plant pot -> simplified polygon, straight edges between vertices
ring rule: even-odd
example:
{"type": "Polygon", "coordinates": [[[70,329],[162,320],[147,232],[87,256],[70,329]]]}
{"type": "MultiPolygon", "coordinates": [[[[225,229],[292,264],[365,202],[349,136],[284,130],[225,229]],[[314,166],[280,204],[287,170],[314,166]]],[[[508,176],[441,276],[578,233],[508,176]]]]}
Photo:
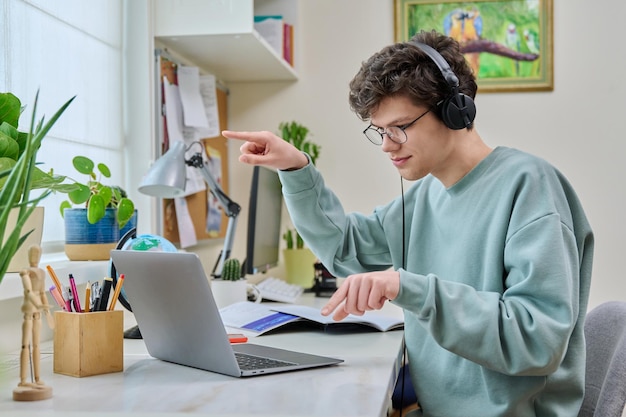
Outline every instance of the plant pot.
{"type": "Polygon", "coordinates": [[[210,282],[211,286],[211,291],[218,307],[219,308],[225,307],[232,304],[248,300],[248,290],[255,294],[255,302],[260,302],[261,298],[259,290],[254,285],[250,284],[244,279],[234,281],[215,279],[210,282]]]}
{"type": "MultiPolygon", "coordinates": [[[[14,255],[9,264],[7,272],[19,272],[23,269],[29,267],[28,252],[29,247],[33,245],[41,245],[44,220],[44,207],[36,207],[22,228],[22,235],[33,229],[33,231],[14,255]]],[[[17,208],[12,208],[8,218],[6,231],[11,231],[14,229],[16,222],[19,209],[17,208]]],[[[6,232],[5,233],[5,242],[8,237],[6,232]]]]}
{"type": "MultiPolygon", "coordinates": [[[[64,210],[65,228],[65,252],[68,259],[73,261],[100,260],[109,260],[111,250],[116,248],[118,242],[122,235],[116,217],[116,209],[110,208],[106,209],[105,216],[98,222],[94,224],[90,224],[87,219],[87,208],[73,208],[64,210]]],[[[123,230],[129,230],[126,228],[136,227],[137,217],[137,212],[136,212],[123,230]]]]}
{"type": "Polygon", "coordinates": [[[301,249],[283,249],[283,256],[285,264],[286,276],[287,282],[301,286],[306,289],[313,287],[315,274],[314,265],[317,259],[315,255],[307,248],[301,249]]]}

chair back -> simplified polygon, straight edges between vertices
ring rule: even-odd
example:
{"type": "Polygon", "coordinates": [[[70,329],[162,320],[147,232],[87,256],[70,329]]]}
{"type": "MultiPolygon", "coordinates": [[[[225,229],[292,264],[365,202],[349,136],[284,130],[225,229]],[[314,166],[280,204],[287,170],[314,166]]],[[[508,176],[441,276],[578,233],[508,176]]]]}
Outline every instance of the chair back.
{"type": "Polygon", "coordinates": [[[611,301],[599,305],[587,314],[584,330],[586,341],[586,364],[585,393],[583,403],[578,417],[621,417],[626,403],[626,302],[618,301],[611,301]]]}

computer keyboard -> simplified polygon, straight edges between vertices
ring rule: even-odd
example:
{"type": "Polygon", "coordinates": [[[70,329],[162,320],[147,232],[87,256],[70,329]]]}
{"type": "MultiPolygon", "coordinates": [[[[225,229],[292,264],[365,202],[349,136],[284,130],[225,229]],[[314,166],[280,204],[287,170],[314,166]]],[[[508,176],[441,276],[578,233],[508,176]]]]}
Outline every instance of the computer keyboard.
{"type": "Polygon", "coordinates": [[[268,300],[289,303],[295,303],[302,293],[304,289],[299,285],[287,283],[286,281],[273,277],[269,277],[256,285],[260,292],[263,300],[268,300]]]}

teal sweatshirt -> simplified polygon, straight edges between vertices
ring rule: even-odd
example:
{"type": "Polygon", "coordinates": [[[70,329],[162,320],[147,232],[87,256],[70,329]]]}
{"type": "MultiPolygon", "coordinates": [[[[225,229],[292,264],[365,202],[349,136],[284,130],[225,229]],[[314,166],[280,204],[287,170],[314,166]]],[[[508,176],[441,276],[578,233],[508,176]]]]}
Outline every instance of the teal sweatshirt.
{"type": "Polygon", "coordinates": [[[293,221],[305,241],[326,267],[337,276],[392,268],[400,272],[400,293],[393,302],[404,309],[405,335],[410,369],[419,403],[425,416],[441,417],[550,416],[572,417],[577,415],[584,393],[585,351],[583,327],[588,298],[593,256],[593,234],[582,207],[572,187],[560,172],[543,160],[514,149],[499,147],[454,185],[446,189],[433,175],[416,181],[404,195],[405,223],[401,196],[370,214],[345,213],[337,197],[326,187],[320,174],[311,164],[299,170],[280,173],[285,200],[293,221]],[[403,246],[407,256],[403,266],[403,246]],[[401,238],[404,223],[405,243],[401,238]]]}

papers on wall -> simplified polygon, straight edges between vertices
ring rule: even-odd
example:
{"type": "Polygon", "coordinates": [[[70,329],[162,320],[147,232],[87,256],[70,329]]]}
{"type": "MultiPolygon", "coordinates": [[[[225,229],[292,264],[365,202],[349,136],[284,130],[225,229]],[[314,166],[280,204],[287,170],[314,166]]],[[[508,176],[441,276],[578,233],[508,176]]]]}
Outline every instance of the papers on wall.
{"type": "MultiPolygon", "coordinates": [[[[177,84],[171,84],[166,76],[163,77],[163,96],[167,136],[170,148],[173,143],[182,141],[188,149],[185,154],[186,160],[199,152],[202,156],[205,166],[209,169],[220,184],[221,178],[222,157],[217,150],[209,148],[205,149],[199,144],[194,143],[209,138],[214,138],[220,135],[219,114],[216,89],[217,85],[215,77],[209,74],[201,76],[197,67],[179,65],[177,69],[177,84]]],[[[200,169],[193,167],[187,166],[185,192],[181,198],[176,198],[174,204],[181,248],[197,245],[197,238],[193,221],[185,197],[206,190],[207,185],[200,169]]],[[[221,229],[222,217],[219,203],[211,193],[207,193],[207,207],[206,230],[210,237],[218,237],[221,229]]]]}
{"type": "MultiPolygon", "coordinates": [[[[220,210],[220,203],[210,191],[207,196],[207,208],[206,231],[210,237],[215,237],[219,236],[222,220],[222,214],[220,210]]],[[[207,146],[206,150],[210,157],[207,167],[215,179],[219,186],[222,186],[222,158],[219,152],[214,148],[207,146]]]]}
{"type": "Polygon", "coordinates": [[[165,105],[165,109],[167,124],[167,133],[171,143],[179,141],[183,141],[182,108],[179,94],[178,93],[178,86],[169,82],[165,76],[163,79],[165,105]]]}
{"type": "MultiPolygon", "coordinates": [[[[165,102],[165,108],[167,124],[167,129],[170,145],[181,140],[188,147],[193,141],[190,137],[189,132],[183,128],[183,111],[182,104],[179,92],[179,86],[169,83],[165,77],[163,79],[165,102]]],[[[187,177],[184,196],[190,195],[206,189],[206,185],[199,170],[192,167],[186,167],[187,177]]],[[[185,156],[188,157],[199,150],[200,146],[194,146],[187,151],[185,156]]]]}
{"type": "Polygon", "coordinates": [[[199,87],[206,118],[208,122],[208,127],[204,128],[198,126],[195,130],[197,140],[201,138],[210,138],[220,136],[219,113],[216,88],[217,89],[215,76],[208,74],[210,75],[201,75],[199,78],[199,87]]]}
{"type": "Polygon", "coordinates": [[[186,199],[183,197],[174,199],[179,235],[181,249],[182,248],[193,246],[197,244],[197,238],[195,230],[187,204],[186,199]]]}
{"type": "Polygon", "coordinates": [[[182,104],[184,125],[188,127],[192,127],[209,128],[209,123],[205,111],[203,101],[200,93],[199,70],[197,67],[179,66],[178,71],[178,82],[180,98],[182,104]]]}

